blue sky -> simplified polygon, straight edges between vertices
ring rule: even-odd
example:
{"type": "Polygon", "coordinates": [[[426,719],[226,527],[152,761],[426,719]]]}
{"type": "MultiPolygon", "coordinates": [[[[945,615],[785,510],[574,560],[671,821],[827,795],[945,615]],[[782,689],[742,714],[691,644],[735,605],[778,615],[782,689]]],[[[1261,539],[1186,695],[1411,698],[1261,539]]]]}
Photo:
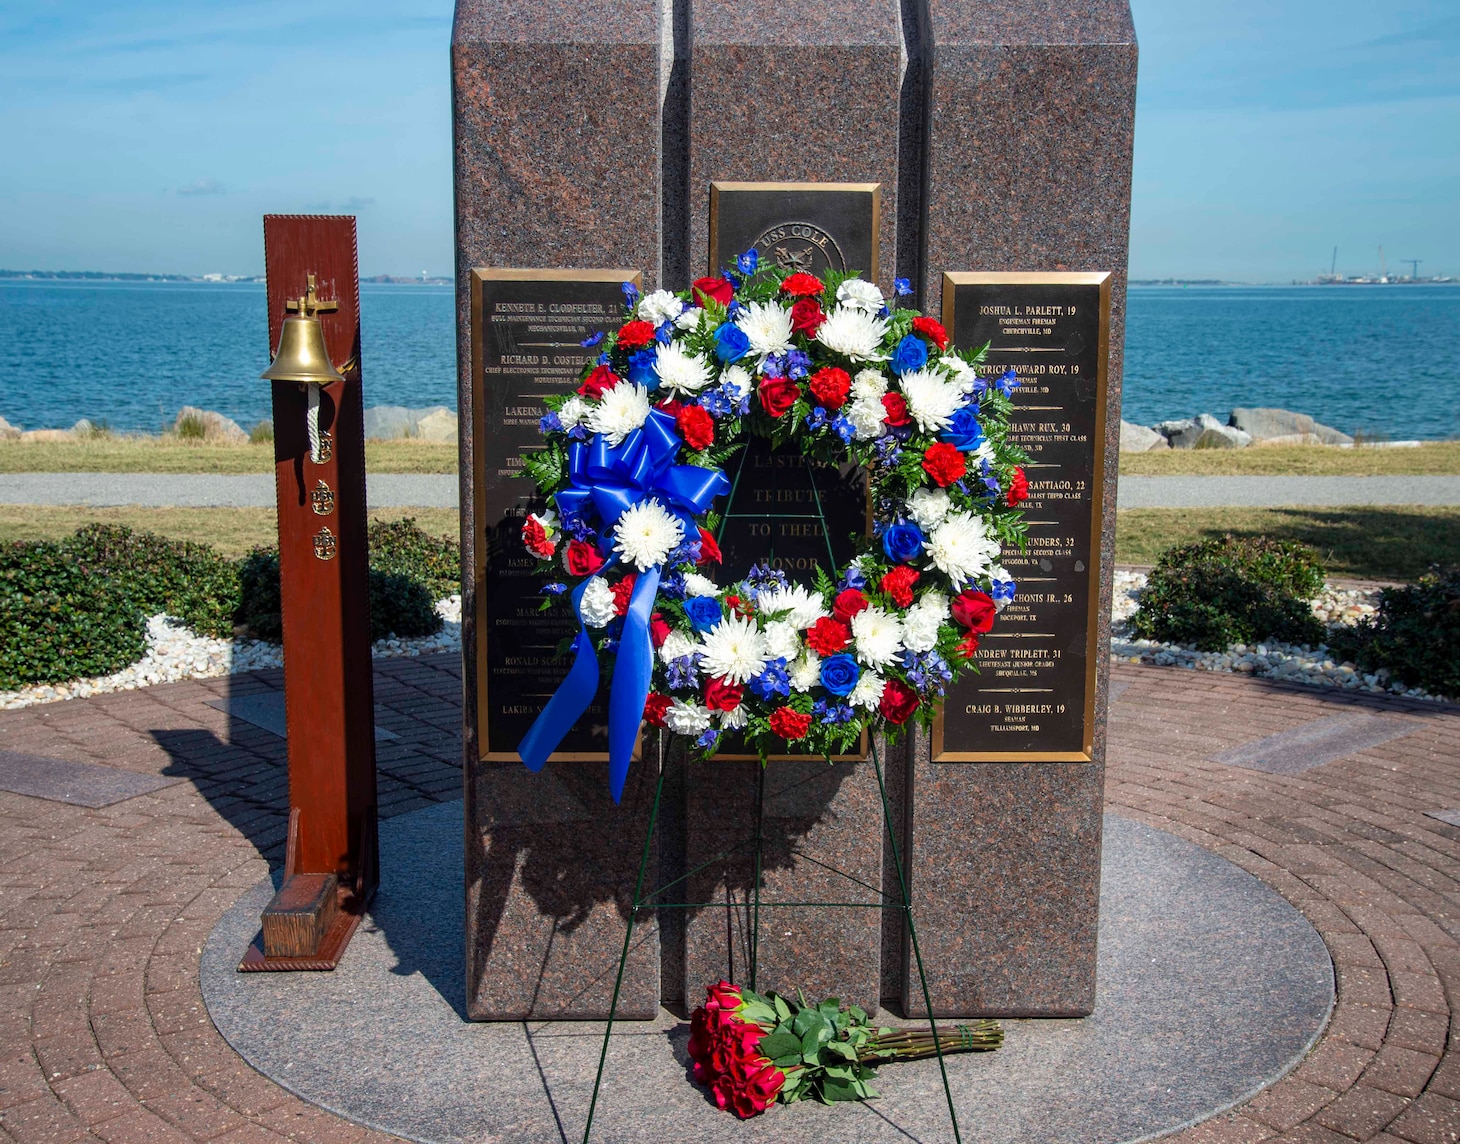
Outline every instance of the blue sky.
{"type": "MultiPolygon", "coordinates": [[[[266,211],[349,211],[361,216],[361,269],[366,273],[450,273],[452,258],[448,46],[451,6],[446,0],[359,0],[343,7],[264,0],[239,2],[0,0],[0,267],[252,273],[261,269],[260,215],[266,211]]],[[[1306,277],[1326,267],[1334,244],[1344,273],[1377,270],[1381,243],[1393,270],[1401,258],[1424,258],[1420,271],[1460,273],[1460,2],[1440,0],[1133,0],[1141,51],[1131,269],[1134,277],[1184,276],[1266,281],[1306,277]]]]}

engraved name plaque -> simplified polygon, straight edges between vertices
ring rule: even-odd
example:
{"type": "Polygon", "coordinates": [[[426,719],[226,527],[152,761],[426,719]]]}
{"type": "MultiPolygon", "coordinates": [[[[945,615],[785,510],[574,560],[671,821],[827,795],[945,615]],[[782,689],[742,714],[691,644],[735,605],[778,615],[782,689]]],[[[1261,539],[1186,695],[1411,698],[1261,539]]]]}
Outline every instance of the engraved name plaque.
{"type": "Polygon", "coordinates": [[[1028,453],[1027,550],[1006,549],[1001,559],[1019,585],[1017,595],[984,638],[978,654],[979,672],[952,688],[933,732],[932,757],[935,762],[1084,762],[1092,760],[1097,643],[1097,615],[1101,529],[1101,453],[1104,443],[1109,316],[1109,275],[1104,273],[949,273],[944,275],[944,322],[957,345],[970,348],[989,343],[989,368],[1014,367],[1020,384],[1015,393],[1010,435],[1028,453]]]}
{"type": "Polygon", "coordinates": [[[857,271],[873,282],[878,276],[878,238],[880,226],[880,184],[712,182],[711,189],[709,231],[709,272],[713,274],[725,266],[733,269],[735,257],[753,248],[763,264],[820,275],[828,271],[857,271]]]}
{"type": "MultiPolygon", "coordinates": [[[[640,281],[635,270],[541,270],[475,269],[471,278],[472,380],[477,421],[473,426],[477,543],[475,639],[481,754],[487,760],[516,760],[518,744],[569,669],[570,659],[555,656],[559,642],[577,632],[565,607],[540,613],[542,578],[519,538],[524,515],[544,509],[532,480],[523,474],[523,454],[543,447],[538,427],[544,397],[574,390],[583,365],[597,353],[579,344],[594,332],[616,329],[623,317],[621,283],[640,281]]],[[[606,694],[600,694],[578,725],[568,733],[554,759],[587,761],[607,759],[606,694]]]]}

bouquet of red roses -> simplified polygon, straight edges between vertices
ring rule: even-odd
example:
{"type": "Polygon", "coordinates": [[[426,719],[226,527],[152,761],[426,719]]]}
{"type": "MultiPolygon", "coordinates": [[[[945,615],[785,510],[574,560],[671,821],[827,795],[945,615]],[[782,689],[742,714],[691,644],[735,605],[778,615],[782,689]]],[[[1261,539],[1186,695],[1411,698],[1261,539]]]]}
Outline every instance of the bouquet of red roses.
{"type": "Polygon", "coordinates": [[[877,1063],[967,1051],[991,1051],[1002,1045],[1003,1031],[995,1021],[981,1021],[934,1036],[930,1028],[897,1029],[871,1026],[866,1011],[829,998],[813,1006],[801,997],[794,1001],[771,991],[764,996],[723,981],[708,988],[706,1004],[693,1012],[688,1047],[695,1079],[710,1088],[718,1106],[745,1118],[761,1113],[777,1100],[789,1104],[808,1097],[824,1102],[873,1099],[879,1095],[870,1085],[877,1063]]]}

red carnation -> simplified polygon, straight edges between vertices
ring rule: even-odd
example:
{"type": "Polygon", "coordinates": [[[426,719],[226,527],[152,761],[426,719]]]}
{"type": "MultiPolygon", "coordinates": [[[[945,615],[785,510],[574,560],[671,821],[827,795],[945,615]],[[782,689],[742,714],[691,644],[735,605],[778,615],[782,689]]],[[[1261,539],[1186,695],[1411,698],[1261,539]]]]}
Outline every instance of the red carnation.
{"type": "Polygon", "coordinates": [[[763,408],[772,418],[778,418],[791,409],[800,395],[800,389],[796,382],[788,378],[766,378],[761,381],[758,391],[758,397],[763,408]]]}
{"type": "Polygon", "coordinates": [[[677,417],[683,406],[677,398],[673,397],[669,397],[659,403],[656,408],[672,417],[677,417]]]}
{"type": "Polygon", "coordinates": [[[700,405],[685,405],[680,407],[676,415],[676,424],[681,436],[689,447],[694,450],[701,450],[710,446],[714,439],[714,423],[709,413],[700,405]]]}
{"type": "Polygon", "coordinates": [[[615,605],[615,614],[620,617],[626,615],[637,578],[636,573],[630,573],[610,587],[615,605]]]}
{"type": "Polygon", "coordinates": [[[892,724],[901,725],[912,715],[919,705],[919,697],[915,691],[897,679],[888,679],[885,684],[879,704],[879,711],[892,724]]]}
{"type": "Polygon", "coordinates": [[[642,718],[652,726],[660,728],[665,727],[665,713],[672,704],[673,700],[670,696],[652,692],[647,697],[642,718]]]}
{"type": "Polygon", "coordinates": [[[802,272],[798,272],[787,278],[780,286],[781,292],[794,297],[806,297],[820,295],[825,288],[821,280],[812,275],[802,272]]]}
{"type": "Polygon", "coordinates": [[[881,399],[885,411],[884,422],[890,426],[899,427],[909,424],[910,420],[906,399],[899,393],[886,393],[881,399]]]}
{"type": "Polygon", "coordinates": [[[907,565],[898,565],[883,576],[880,582],[881,590],[889,595],[899,607],[906,608],[911,605],[913,597],[912,588],[920,576],[919,572],[907,565]]]}
{"type": "Polygon", "coordinates": [[[647,346],[655,341],[655,328],[652,323],[640,320],[633,320],[622,326],[618,334],[617,343],[619,347],[631,349],[647,346]]]}
{"type": "Polygon", "coordinates": [[[712,710],[732,711],[740,705],[743,695],[743,687],[722,677],[714,677],[707,681],[704,694],[705,706],[712,710]]]}
{"type": "Polygon", "coordinates": [[[699,528],[700,556],[696,562],[697,566],[702,566],[708,563],[722,563],[721,551],[714,536],[703,528],[699,528]]]}
{"type": "Polygon", "coordinates": [[[734,284],[724,277],[703,277],[692,283],[692,293],[698,303],[703,306],[708,298],[726,306],[732,301],[734,293],[734,284]]]}
{"type": "Polygon", "coordinates": [[[569,574],[575,576],[586,576],[597,572],[604,565],[604,559],[595,547],[583,541],[573,539],[565,549],[563,558],[565,567],[569,574]]]}
{"type": "Polygon", "coordinates": [[[663,645],[672,630],[671,626],[663,619],[661,614],[657,612],[652,614],[650,622],[650,634],[653,647],[657,649],[663,645]]]}
{"type": "Polygon", "coordinates": [[[945,327],[936,319],[929,317],[917,317],[912,320],[912,329],[934,343],[940,351],[947,349],[949,339],[945,327]]]}
{"type": "Polygon", "coordinates": [[[926,450],[921,466],[940,487],[945,487],[962,478],[966,472],[966,456],[952,444],[938,441],[926,450]]]}
{"type": "Polygon", "coordinates": [[[869,607],[869,602],[864,594],[860,590],[848,588],[839,593],[836,597],[833,604],[833,615],[843,623],[849,624],[854,616],[869,607]]]}
{"type": "Polygon", "coordinates": [[[799,300],[790,309],[793,331],[813,338],[826,317],[818,302],[813,298],[807,297],[799,300]]]}
{"type": "Polygon", "coordinates": [[[964,660],[972,660],[976,655],[979,645],[978,636],[970,631],[957,646],[955,650],[964,660]]]}
{"type": "Polygon", "coordinates": [[[985,592],[974,590],[965,590],[951,602],[952,617],[960,624],[974,633],[984,633],[992,628],[997,612],[993,599],[985,592]]]}
{"type": "Polygon", "coordinates": [[[1028,496],[1028,482],[1022,467],[1015,467],[1006,496],[1007,504],[1012,507],[1026,500],[1028,496]]]}
{"type": "Polygon", "coordinates": [[[826,656],[835,654],[845,648],[850,641],[850,630],[846,625],[832,618],[821,617],[807,631],[807,645],[819,655],[826,656]]]}
{"type": "Polygon", "coordinates": [[[774,711],[768,721],[772,732],[789,742],[805,737],[811,723],[811,715],[798,712],[788,706],[783,706],[774,711]]]}
{"type": "Polygon", "coordinates": [[[725,601],[726,606],[743,618],[748,618],[755,613],[752,602],[737,595],[732,594],[726,596],[725,601]]]}
{"type": "Polygon", "coordinates": [[[555,551],[555,542],[549,540],[541,523],[535,516],[529,516],[524,523],[522,531],[522,538],[525,545],[533,554],[545,559],[551,558],[555,551]]]}
{"type": "Polygon", "coordinates": [[[577,392],[581,395],[597,400],[601,398],[604,392],[615,387],[622,380],[606,365],[599,365],[590,374],[579,387],[577,392]]]}
{"type": "Polygon", "coordinates": [[[851,379],[845,370],[834,367],[826,367],[818,371],[810,377],[809,385],[812,394],[820,404],[830,411],[838,410],[845,402],[850,392],[851,379]]]}

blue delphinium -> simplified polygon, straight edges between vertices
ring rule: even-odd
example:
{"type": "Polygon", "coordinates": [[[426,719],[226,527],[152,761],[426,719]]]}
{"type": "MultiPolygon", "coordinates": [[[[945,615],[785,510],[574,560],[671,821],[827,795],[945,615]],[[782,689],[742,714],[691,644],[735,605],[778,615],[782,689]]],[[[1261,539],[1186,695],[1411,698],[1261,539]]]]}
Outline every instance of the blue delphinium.
{"type": "Polygon", "coordinates": [[[890,466],[895,464],[903,451],[897,438],[889,434],[879,438],[873,442],[873,448],[880,463],[886,466],[890,466]]]}
{"type": "Polygon", "coordinates": [[[759,592],[773,588],[785,588],[788,583],[787,575],[784,570],[773,568],[768,563],[763,565],[758,563],[752,565],[746,574],[744,582],[753,594],[757,596],[759,592]]]}
{"type": "Polygon", "coordinates": [[[894,281],[894,291],[896,296],[903,296],[912,294],[913,290],[910,280],[906,278],[896,278],[894,281]]]}
{"type": "Polygon", "coordinates": [[[727,382],[703,393],[700,399],[701,406],[714,417],[719,418],[735,415],[743,416],[748,413],[750,396],[748,390],[743,396],[734,384],[727,382]]]}
{"type": "Polygon", "coordinates": [[[951,669],[944,658],[935,650],[923,652],[914,652],[905,649],[901,655],[901,661],[907,675],[907,682],[920,692],[927,693],[932,690],[941,697],[945,691],[945,684],[953,679],[951,669]]]}
{"type": "Polygon", "coordinates": [[[697,739],[695,745],[699,748],[707,750],[713,748],[717,743],[720,737],[721,732],[712,728],[703,732],[697,739]]]}
{"type": "Polygon", "coordinates": [[[599,354],[595,360],[595,364],[600,365],[609,365],[612,361],[610,354],[606,351],[599,354]]]}
{"type": "Polygon", "coordinates": [[[805,418],[809,430],[820,430],[828,421],[826,410],[817,404],[805,418]]]}
{"type": "Polygon", "coordinates": [[[839,589],[855,589],[860,590],[865,588],[867,584],[867,578],[859,564],[854,562],[848,565],[838,584],[839,589]]]}
{"type": "Polygon", "coordinates": [[[789,378],[797,380],[807,377],[811,362],[809,355],[798,349],[793,348],[785,353],[786,374],[789,378]]]}
{"type": "Polygon", "coordinates": [[[766,378],[781,378],[786,376],[786,355],[782,353],[768,354],[764,359],[760,368],[761,375],[766,378]]]}
{"type": "Polygon", "coordinates": [[[1013,389],[1017,388],[1019,384],[1016,373],[1013,367],[1008,367],[994,382],[1006,398],[1011,396],[1013,389]]]}
{"type": "Polygon", "coordinates": [[[1007,603],[1012,601],[1015,597],[1017,587],[1016,582],[1010,579],[1000,579],[996,578],[991,581],[991,589],[990,594],[996,603],[1000,602],[1007,603]]]}
{"type": "Polygon", "coordinates": [[[593,348],[603,341],[605,335],[605,331],[597,331],[581,341],[580,344],[583,348],[593,348]]]}
{"type": "Polygon", "coordinates": [[[622,283],[621,288],[624,298],[624,304],[627,310],[632,311],[637,304],[640,294],[639,289],[631,282],[627,282],[622,283]]]}
{"type": "Polygon", "coordinates": [[[889,364],[890,369],[899,375],[921,369],[927,362],[927,348],[922,339],[913,334],[908,334],[902,338],[894,349],[889,364]]]}
{"type": "Polygon", "coordinates": [[[655,338],[657,342],[664,345],[668,345],[672,341],[674,326],[672,321],[666,320],[657,327],[655,331],[655,338]]]}
{"type": "Polygon", "coordinates": [[[776,696],[788,697],[790,693],[789,678],[786,661],[782,656],[768,662],[761,674],[752,678],[749,682],[750,689],[765,702],[776,696]]]}
{"type": "Polygon", "coordinates": [[[543,585],[542,590],[543,594],[551,596],[557,596],[567,592],[567,585],[560,582],[551,582],[543,585]]]}
{"type": "Polygon", "coordinates": [[[680,690],[698,687],[698,655],[684,655],[671,660],[667,666],[667,682],[670,689],[680,690]]]}
{"type": "Polygon", "coordinates": [[[564,428],[557,413],[553,412],[549,412],[541,417],[539,423],[539,431],[544,434],[551,432],[560,431],[564,428]]]}
{"type": "Polygon", "coordinates": [[[856,431],[855,427],[843,414],[838,414],[831,422],[831,427],[844,443],[850,443],[854,438],[856,431]]]}
{"type": "Polygon", "coordinates": [[[851,722],[855,717],[855,713],[849,704],[832,702],[819,698],[813,705],[812,715],[820,721],[833,724],[838,723],[851,722]]]}
{"type": "Polygon", "coordinates": [[[736,264],[741,273],[748,276],[754,275],[757,271],[759,258],[758,252],[752,248],[737,256],[736,264]]]}

